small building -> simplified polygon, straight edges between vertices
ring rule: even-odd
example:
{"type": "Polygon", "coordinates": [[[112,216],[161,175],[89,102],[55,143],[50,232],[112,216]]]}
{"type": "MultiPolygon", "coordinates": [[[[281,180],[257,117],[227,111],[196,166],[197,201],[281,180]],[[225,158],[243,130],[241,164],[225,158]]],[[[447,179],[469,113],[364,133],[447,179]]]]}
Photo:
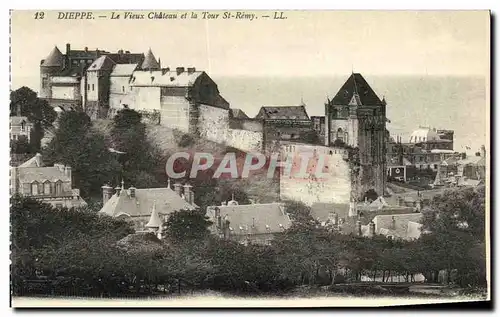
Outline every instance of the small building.
{"type": "Polygon", "coordinates": [[[123,180],[121,185],[114,188],[107,184],[102,186],[103,202],[103,206],[99,213],[129,221],[132,223],[136,232],[148,231],[157,234],[161,234],[161,227],[171,213],[182,210],[194,210],[199,208],[194,202],[194,193],[191,186],[187,184],[183,185],[176,183],[173,190],[169,182],[167,187],[163,188],[143,188],[141,189],[131,186],[126,190],[123,180]]]}
{"type": "Polygon", "coordinates": [[[44,165],[41,153],[37,153],[35,156],[19,166],[10,168],[10,194],[13,195],[19,194],[23,196],[34,198],[43,202],[48,203],[57,208],[65,207],[69,208],[86,206],[86,202],[81,198],[79,189],[72,188],[72,171],[71,167],[60,164],[55,164],[52,167],[44,165]]]}
{"type": "Polygon", "coordinates": [[[33,128],[33,124],[29,121],[27,117],[23,116],[10,116],[9,119],[9,134],[10,140],[18,141],[19,140],[24,139],[28,142],[30,142],[31,132],[33,128]]]}
{"type": "Polygon", "coordinates": [[[245,244],[253,243],[269,245],[276,235],[280,234],[291,226],[292,223],[282,204],[278,203],[239,205],[234,199],[225,204],[224,202],[221,206],[211,206],[207,208],[207,215],[213,223],[212,232],[222,238],[229,239],[245,244]]]}

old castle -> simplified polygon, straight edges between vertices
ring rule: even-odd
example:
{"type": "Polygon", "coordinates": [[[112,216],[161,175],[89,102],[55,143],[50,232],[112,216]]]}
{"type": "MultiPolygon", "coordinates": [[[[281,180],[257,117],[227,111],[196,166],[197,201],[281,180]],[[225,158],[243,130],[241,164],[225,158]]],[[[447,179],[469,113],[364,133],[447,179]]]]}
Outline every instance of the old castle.
{"type": "MultiPolygon", "coordinates": [[[[370,189],[375,190],[379,196],[384,194],[386,174],[385,152],[386,134],[386,100],[380,100],[362,76],[354,72],[334,97],[325,104],[325,114],[318,134],[325,140],[312,141],[311,136],[315,133],[315,126],[305,110],[305,105],[290,107],[262,107],[256,118],[249,118],[237,109],[231,109],[229,104],[220,94],[216,83],[205,72],[190,68],[178,67],[174,68],[162,67],[150,49],[146,54],[123,51],[112,53],[101,50],[73,50],[67,43],[65,55],[56,46],[40,64],[40,74],[41,78],[40,97],[45,99],[53,106],[67,105],[83,109],[93,119],[112,117],[117,111],[126,107],[150,115],[159,124],[249,152],[295,152],[305,144],[311,144],[318,147],[319,151],[330,154],[331,184],[322,184],[318,187],[313,180],[304,184],[312,193],[307,201],[311,203],[333,195],[330,190],[340,191],[336,202],[348,202],[350,194],[347,166],[343,160],[346,146],[359,148],[360,176],[356,192],[358,196],[370,189]]],[[[294,180],[283,180],[281,188],[285,192],[305,194],[303,188],[297,188],[294,180]]]]}

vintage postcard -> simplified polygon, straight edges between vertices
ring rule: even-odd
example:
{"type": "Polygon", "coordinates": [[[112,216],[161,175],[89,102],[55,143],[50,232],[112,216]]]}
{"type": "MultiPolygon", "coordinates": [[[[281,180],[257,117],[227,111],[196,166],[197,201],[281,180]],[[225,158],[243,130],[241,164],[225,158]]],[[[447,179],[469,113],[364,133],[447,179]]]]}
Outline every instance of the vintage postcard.
{"type": "Polygon", "coordinates": [[[343,307],[411,305],[477,301],[487,305],[490,300],[490,220],[489,216],[490,162],[490,11],[97,11],[15,10],[11,11],[10,164],[11,267],[11,302],[13,307],[343,307]]]}

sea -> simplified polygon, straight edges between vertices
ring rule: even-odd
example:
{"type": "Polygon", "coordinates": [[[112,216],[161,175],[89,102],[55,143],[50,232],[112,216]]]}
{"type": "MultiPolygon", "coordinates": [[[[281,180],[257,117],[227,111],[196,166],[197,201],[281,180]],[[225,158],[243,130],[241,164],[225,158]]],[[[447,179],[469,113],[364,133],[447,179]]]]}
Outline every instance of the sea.
{"type": "MultiPolygon", "coordinates": [[[[489,93],[486,77],[442,76],[376,76],[364,75],[364,77],[380,98],[386,97],[387,105],[387,116],[390,121],[387,126],[391,135],[400,137],[406,142],[412,132],[420,127],[454,130],[454,150],[472,155],[484,144],[488,150],[489,118],[489,93]]],[[[251,117],[256,116],[261,106],[287,106],[300,105],[303,101],[309,116],[324,116],[324,105],[328,97],[332,99],[350,74],[344,76],[264,77],[237,76],[211,76],[217,84],[220,92],[233,108],[239,108],[251,117]]],[[[38,92],[39,78],[12,78],[16,84],[12,89],[25,85],[38,92]]]]}

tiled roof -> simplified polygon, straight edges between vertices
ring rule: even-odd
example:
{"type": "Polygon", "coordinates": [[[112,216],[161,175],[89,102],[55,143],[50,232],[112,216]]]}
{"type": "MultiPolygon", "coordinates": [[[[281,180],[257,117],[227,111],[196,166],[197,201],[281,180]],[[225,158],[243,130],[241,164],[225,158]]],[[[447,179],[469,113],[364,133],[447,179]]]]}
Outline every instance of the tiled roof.
{"type": "Polygon", "coordinates": [[[100,211],[102,213],[112,216],[118,216],[122,214],[125,214],[129,216],[147,216],[151,215],[154,204],[157,211],[160,215],[166,215],[178,210],[185,209],[193,210],[199,207],[195,204],[190,204],[187,202],[174,191],[169,188],[148,188],[146,189],[135,189],[135,197],[130,197],[130,190],[121,190],[119,196],[115,194],[109,199],[100,211]]]}
{"type": "Polygon", "coordinates": [[[382,105],[382,102],[370,86],[366,81],[361,74],[357,73],[353,73],[347,80],[337,93],[333,99],[329,104],[336,105],[349,105],[353,99],[356,92],[360,96],[355,98],[356,103],[361,103],[362,105],[373,106],[382,105]]]}
{"type": "Polygon", "coordinates": [[[305,106],[263,106],[260,110],[256,117],[256,118],[261,119],[290,119],[309,120],[309,117],[305,109],[305,106]]]}
{"type": "Polygon", "coordinates": [[[111,71],[111,76],[131,76],[135,70],[137,68],[138,64],[116,64],[114,67],[112,73],[111,71]]]}
{"type": "Polygon", "coordinates": [[[46,181],[55,182],[59,180],[63,182],[69,182],[72,180],[62,171],[57,167],[29,167],[19,166],[18,169],[18,176],[21,183],[31,183],[35,181],[41,183],[46,181]]]}
{"type": "MultiPolygon", "coordinates": [[[[278,203],[270,203],[266,204],[237,205],[227,206],[216,206],[219,208],[222,219],[226,219],[229,220],[229,224],[232,235],[241,235],[267,233],[275,233],[282,232],[291,226],[291,221],[288,215],[286,214],[282,205],[278,203]]],[[[215,223],[214,212],[215,205],[207,208],[207,212],[212,221],[215,223]]]]}
{"type": "Polygon", "coordinates": [[[57,47],[56,45],[47,57],[43,61],[42,66],[50,67],[55,66],[62,66],[64,62],[64,57],[63,55],[57,47]]]}
{"type": "Polygon", "coordinates": [[[160,66],[153,54],[150,48],[147,53],[141,66],[142,69],[151,69],[155,70],[160,68],[160,66]]]}
{"type": "Polygon", "coordinates": [[[87,59],[95,59],[104,54],[109,53],[103,50],[70,50],[69,52],[69,56],[70,58],[87,59]]]}
{"type": "MultiPolygon", "coordinates": [[[[375,229],[377,233],[389,235],[393,235],[399,237],[406,237],[409,229],[409,222],[416,223],[420,223],[422,217],[422,213],[410,213],[406,214],[382,215],[378,215],[372,219],[375,224],[375,229]],[[384,232],[388,230],[389,233],[384,232]],[[386,228],[387,230],[381,230],[386,228]]],[[[415,225],[411,224],[412,227],[411,230],[414,230],[415,225]]]]}
{"type": "Polygon", "coordinates": [[[193,86],[195,82],[204,72],[200,71],[189,72],[185,71],[179,74],[175,71],[158,70],[156,71],[135,71],[132,78],[131,83],[130,81],[131,86],[145,86],[168,87],[189,87],[193,86]]]}
{"type": "Polygon", "coordinates": [[[230,111],[230,117],[240,119],[249,119],[249,117],[240,109],[235,108],[231,108],[230,111]]]}
{"type": "Polygon", "coordinates": [[[111,70],[115,64],[115,62],[111,59],[105,55],[103,55],[95,60],[89,67],[87,71],[109,70],[111,70]]]}

